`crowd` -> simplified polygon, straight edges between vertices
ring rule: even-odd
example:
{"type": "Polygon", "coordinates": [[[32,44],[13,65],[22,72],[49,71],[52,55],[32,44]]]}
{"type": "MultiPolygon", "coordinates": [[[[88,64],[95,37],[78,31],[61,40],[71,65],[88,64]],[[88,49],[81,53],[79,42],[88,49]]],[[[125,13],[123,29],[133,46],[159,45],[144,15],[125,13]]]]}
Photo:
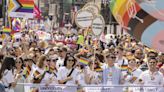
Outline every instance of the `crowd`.
{"type": "MultiPolygon", "coordinates": [[[[163,86],[164,84],[163,78],[164,74],[164,64],[163,66],[164,58],[164,53],[159,53],[147,47],[140,42],[136,41],[135,39],[128,35],[117,35],[111,36],[111,40],[106,43],[94,38],[91,34],[87,34],[85,31],[91,30],[89,29],[85,30],[82,30],[77,33],[71,33],[66,35],[61,32],[63,31],[56,31],[52,32],[51,36],[52,40],[48,41],[40,40],[38,35],[35,34],[35,31],[21,31],[21,38],[16,38],[9,36],[4,37],[3,31],[0,35],[1,39],[0,58],[0,84],[1,82],[0,92],[3,92],[3,87],[6,92],[23,92],[24,88],[22,90],[19,84],[19,87],[16,83],[32,83],[45,84],[45,86],[53,85],[57,84],[76,85],[79,92],[88,92],[89,87],[83,87],[89,85],[100,85],[100,87],[103,85],[140,85],[163,86]]],[[[104,87],[100,92],[164,92],[163,87],[146,87],[148,88],[140,87],[104,87]]]]}

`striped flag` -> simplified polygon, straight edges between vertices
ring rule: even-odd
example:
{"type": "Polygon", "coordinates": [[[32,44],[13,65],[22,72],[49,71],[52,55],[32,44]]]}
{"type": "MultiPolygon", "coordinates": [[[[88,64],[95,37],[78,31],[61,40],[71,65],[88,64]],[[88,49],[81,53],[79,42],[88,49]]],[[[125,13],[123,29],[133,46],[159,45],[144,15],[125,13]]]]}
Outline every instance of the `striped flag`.
{"type": "Polygon", "coordinates": [[[11,28],[7,27],[4,27],[3,30],[4,33],[10,33],[11,32],[11,28]]]}
{"type": "Polygon", "coordinates": [[[37,77],[40,73],[40,72],[36,70],[34,73],[34,77],[37,78],[37,77]]]}
{"type": "Polygon", "coordinates": [[[84,58],[81,57],[79,60],[79,62],[83,64],[88,65],[89,61],[88,59],[84,58]]]}
{"type": "Polygon", "coordinates": [[[102,72],[103,70],[103,69],[99,67],[100,68],[96,68],[95,71],[98,72],[102,72]]]}
{"type": "Polygon", "coordinates": [[[122,71],[124,71],[128,69],[128,65],[121,65],[120,67],[122,71]]]}
{"type": "Polygon", "coordinates": [[[30,75],[31,69],[29,66],[27,66],[24,71],[24,76],[23,74],[24,78],[26,78],[30,75]]]}

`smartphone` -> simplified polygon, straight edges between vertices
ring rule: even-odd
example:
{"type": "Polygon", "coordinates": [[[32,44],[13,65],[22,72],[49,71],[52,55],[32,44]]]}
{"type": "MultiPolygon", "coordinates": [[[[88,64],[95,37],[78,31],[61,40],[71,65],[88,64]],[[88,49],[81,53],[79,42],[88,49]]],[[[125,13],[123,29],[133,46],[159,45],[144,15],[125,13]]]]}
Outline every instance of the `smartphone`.
{"type": "Polygon", "coordinates": [[[0,42],[0,45],[2,45],[2,42],[0,42]]]}

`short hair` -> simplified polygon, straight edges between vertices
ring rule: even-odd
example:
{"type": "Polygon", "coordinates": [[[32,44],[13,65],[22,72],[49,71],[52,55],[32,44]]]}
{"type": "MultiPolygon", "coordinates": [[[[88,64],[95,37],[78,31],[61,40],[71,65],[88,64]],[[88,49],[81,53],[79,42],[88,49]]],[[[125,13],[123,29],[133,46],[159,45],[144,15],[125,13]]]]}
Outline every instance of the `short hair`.
{"type": "Polygon", "coordinates": [[[156,60],[154,61],[158,62],[158,59],[154,57],[148,57],[148,62],[151,60],[156,60]]]}
{"type": "Polygon", "coordinates": [[[149,57],[153,57],[151,56],[150,55],[150,54],[154,54],[153,58],[154,57],[157,57],[158,55],[158,53],[153,51],[149,51],[151,52],[148,52],[147,56],[149,57]]]}

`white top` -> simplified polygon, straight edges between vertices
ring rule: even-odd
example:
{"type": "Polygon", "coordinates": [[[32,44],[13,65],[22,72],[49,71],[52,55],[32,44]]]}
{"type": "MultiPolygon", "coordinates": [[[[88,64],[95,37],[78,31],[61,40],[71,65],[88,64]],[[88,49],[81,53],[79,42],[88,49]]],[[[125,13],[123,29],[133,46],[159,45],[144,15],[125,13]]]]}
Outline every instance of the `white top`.
{"type": "MultiPolygon", "coordinates": [[[[46,71],[37,67],[36,68],[33,72],[32,74],[32,78],[34,78],[34,74],[36,70],[37,71],[42,75],[44,75],[42,74],[46,71]]],[[[42,84],[43,82],[43,78],[41,82],[42,84]]]]}
{"type": "MultiPolygon", "coordinates": [[[[159,72],[158,71],[152,74],[151,73],[149,70],[144,71],[140,76],[139,79],[143,79],[142,80],[144,84],[145,85],[149,85],[158,86],[163,84],[163,75],[159,72]]],[[[158,92],[156,91],[160,88],[154,87],[146,87],[148,88],[144,88],[144,92],[158,92]]]]}
{"type": "Polygon", "coordinates": [[[85,86],[86,84],[85,79],[84,72],[82,72],[78,74],[77,79],[80,85],[85,86]]]}
{"type": "Polygon", "coordinates": [[[124,57],[121,59],[116,59],[117,64],[120,68],[121,65],[128,65],[128,60],[124,57]],[[124,62],[123,63],[123,61],[124,61],[124,62]]]}
{"type": "MultiPolygon", "coordinates": [[[[57,78],[58,80],[62,80],[66,79],[68,74],[70,73],[72,69],[69,69],[69,70],[65,67],[60,67],[58,71],[57,78]]],[[[66,85],[67,84],[73,85],[77,83],[74,82],[77,80],[78,70],[76,69],[75,68],[70,76],[72,77],[72,80],[67,81],[66,85]]]]}
{"type": "MultiPolygon", "coordinates": [[[[5,70],[3,76],[1,80],[3,84],[7,87],[9,86],[9,84],[14,82],[14,73],[13,75],[12,70],[5,70]]],[[[12,88],[6,88],[6,90],[5,88],[6,92],[14,92],[14,89],[12,88]]]]}
{"type": "Polygon", "coordinates": [[[56,63],[56,66],[57,70],[64,65],[64,58],[59,57],[56,63]]]}
{"type": "Polygon", "coordinates": [[[55,74],[46,72],[44,77],[41,82],[43,83],[47,83],[50,79],[52,79],[52,83],[50,84],[58,84],[57,75],[57,73],[55,73],[55,74]],[[54,75],[56,74],[56,76],[54,75]]]}
{"type": "MultiPolygon", "coordinates": [[[[132,72],[130,76],[129,74],[125,80],[127,80],[127,82],[133,78],[134,77],[136,77],[136,81],[133,81],[136,82],[140,75],[141,75],[142,71],[141,69],[137,69],[133,71],[132,72]]],[[[134,84],[135,83],[133,83],[133,84],[134,84]]]]}

